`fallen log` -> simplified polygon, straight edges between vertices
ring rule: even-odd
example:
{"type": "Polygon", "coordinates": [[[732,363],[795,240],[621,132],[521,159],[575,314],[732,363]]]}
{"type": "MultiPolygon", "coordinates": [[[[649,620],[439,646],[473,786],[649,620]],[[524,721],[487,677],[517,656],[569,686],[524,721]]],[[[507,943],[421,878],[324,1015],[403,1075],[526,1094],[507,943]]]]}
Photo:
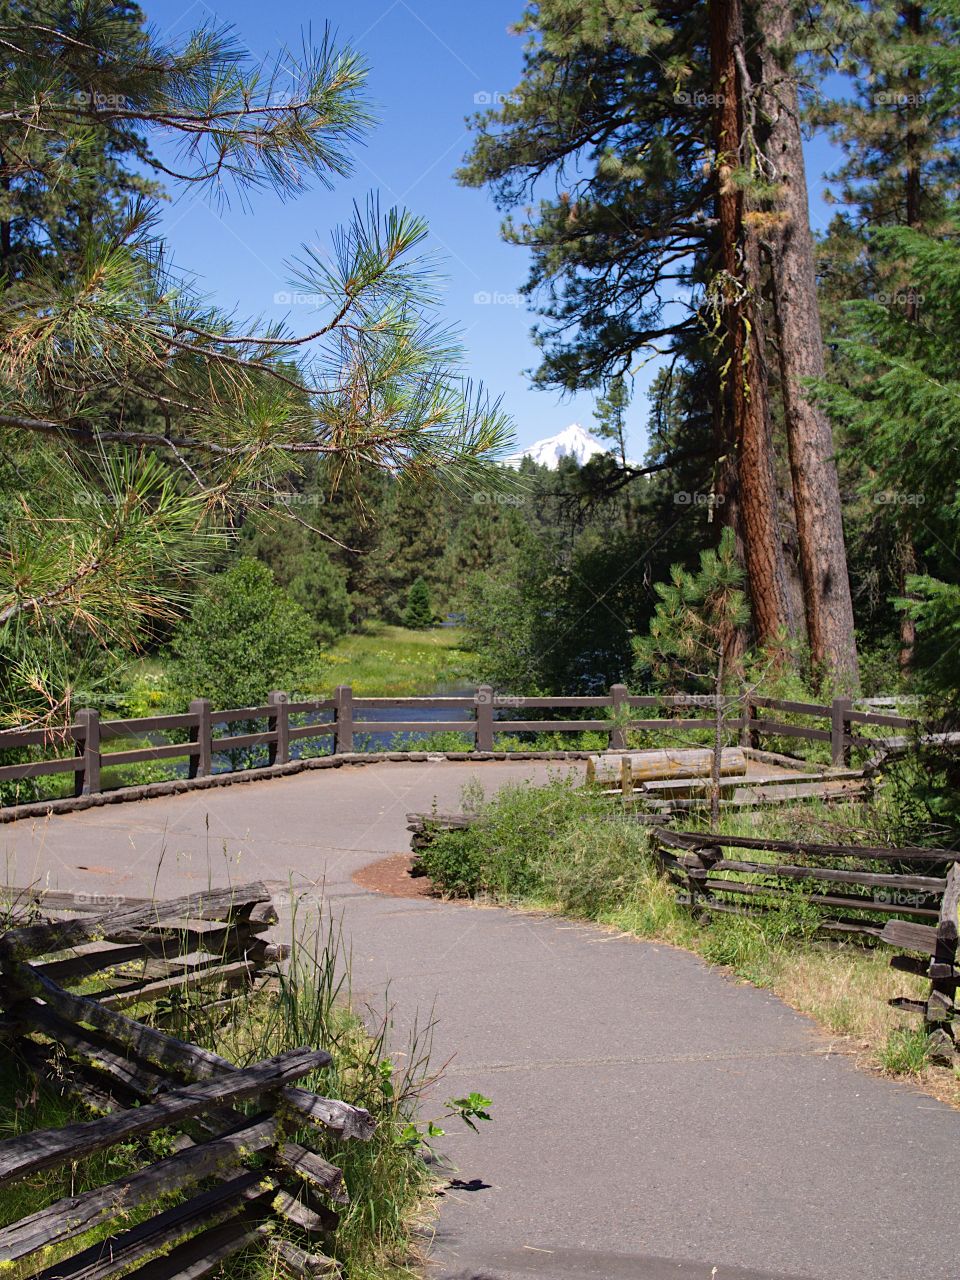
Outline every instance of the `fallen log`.
{"type": "MultiPolygon", "coordinates": [[[[685,748],[630,752],[606,752],[588,757],[587,765],[587,784],[621,784],[627,771],[635,783],[659,779],[709,777],[713,767],[713,750],[709,748],[685,748]]],[[[746,770],[746,759],[741,748],[723,748],[721,759],[721,775],[744,774],[746,770]]]]}

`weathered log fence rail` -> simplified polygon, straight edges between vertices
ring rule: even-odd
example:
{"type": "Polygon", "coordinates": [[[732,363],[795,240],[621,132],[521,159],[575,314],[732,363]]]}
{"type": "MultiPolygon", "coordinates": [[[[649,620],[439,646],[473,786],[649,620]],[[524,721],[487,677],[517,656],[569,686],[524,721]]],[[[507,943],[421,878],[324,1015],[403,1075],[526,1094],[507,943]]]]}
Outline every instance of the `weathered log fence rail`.
{"type": "MultiPolygon", "coordinates": [[[[350,685],[343,685],[328,699],[293,700],[286,692],[274,691],[263,705],[214,710],[207,699],[194,699],[187,712],[116,720],[102,719],[95,709],[78,710],[72,723],[57,729],[39,728],[0,730],[0,762],[8,752],[32,751],[42,757],[0,764],[0,784],[61,774],[73,775],[73,794],[87,797],[111,789],[103,785],[102,770],[156,761],[185,762],[188,779],[203,779],[215,773],[215,757],[265,747],[265,766],[286,766],[294,757],[293,743],[322,741],[326,752],[342,757],[356,753],[358,737],[375,734],[458,732],[473,740],[471,754],[497,754],[497,735],[600,732],[607,735],[609,749],[625,750],[629,733],[647,732],[674,736],[715,727],[714,698],[704,695],[634,696],[622,685],[614,685],[605,696],[516,697],[482,686],[474,694],[455,697],[355,697],[350,685]],[[403,721],[376,717],[378,712],[410,709],[411,717],[403,721]],[[590,710],[604,713],[590,718],[553,718],[547,713],[569,711],[582,715],[590,710]],[[447,713],[442,720],[425,718],[423,713],[447,713]],[[112,749],[125,740],[138,744],[126,749],[112,749]],[[224,727],[241,727],[243,732],[225,732],[224,727]],[[263,721],[266,729],[248,728],[263,721]]],[[[758,750],[764,738],[787,738],[828,746],[833,766],[849,765],[852,751],[881,749],[890,739],[862,732],[863,725],[907,732],[918,727],[915,720],[881,712],[856,710],[848,699],[835,699],[831,704],[811,704],[750,696],[731,701],[724,719],[727,730],[740,734],[743,744],[758,750]],[[819,721],[820,725],[786,721],[784,714],[819,721]]],[[[507,750],[508,758],[525,753],[507,750]]],[[[448,752],[454,759],[466,753],[448,752]]]]}
{"type": "Polygon", "coordinates": [[[960,897],[960,851],[940,848],[847,846],[658,829],[653,834],[653,849],[665,874],[678,888],[678,901],[699,913],[765,914],[791,901],[801,901],[824,911],[817,928],[830,935],[858,935],[922,955],[897,955],[890,960],[893,968],[931,979],[931,991],[926,1001],[900,996],[890,1002],[896,1008],[922,1016],[937,1059],[960,1066],[955,1037],[955,1003],[960,974],[957,963],[960,897]],[[854,861],[875,866],[869,869],[836,865],[854,861]],[[947,867],[945,876],[927,873],[938,868],[947,867]],[[891,869],[875,870],[876,863],[891,869]],[[790,854],[791,862],[778,860],[790,854]]]}
{"type": "MultiPolygon", "coordinates": [[[[137,960],[145,966],[178,963],[196,954],[215,954],[220,963],[195,974],[215,992],[235,979],[230,956],[242,951],[249,983],[270,955],[261,932],[276,917],[264,886],[255,884],[161,903],[125,901],[110,913],[28,924],[0,936],[0,1005],[5,1046],[36,1074],[69,1091],[99,1116],[60,1128],[31,1132],[0,1142],[0,1180],[13,1180],[74,1163],[123,1143],[126,1151],[158,1131],[174,1131],[173,1152],[158,1159],[144,1146],[140,1166],[121,1177],[62,1198],[0,1229],[0,1263],[45,1280],[105,1280],[121,1273],[143,1280],[199,1280],[231,1255],[258,1242],[272,1250],[275,1269],[305,1280],[336,1272],[336,1263],[315,1248],[337,1228],[337,1207],[348,1202],[340,1170],[309,1147],[287,1139],[287,1134],[318,1127],[336,1139],[370,1139],[375,1123],[365,1110],[300,1089],[295,1082],[332,1062],[324,1048],[295,1048],[242,1069],[222,1057],[120,1013],[106,991],[93,996],[68,990],[112,959],[111,969],[137,960]],[[109,1228],[110,1234],[71,1253],[68,1243],[96,1228],[109,1228]],[[148,1209],[159,1200],[167,1207],[130,1226],[131,1211],[148,1209]],[[251,1116],[241,1107],[252,1101],[257,1109],[251,1116]]],[[[123,993],[146,1004],[171,991],[143,973],[138,988],[123,993]]],[[[52,895],[56,909],[69,909],[68,895],[52,895]]],[[[33,910],[32,895],[26,893],[16,903],[33,910]]]]}

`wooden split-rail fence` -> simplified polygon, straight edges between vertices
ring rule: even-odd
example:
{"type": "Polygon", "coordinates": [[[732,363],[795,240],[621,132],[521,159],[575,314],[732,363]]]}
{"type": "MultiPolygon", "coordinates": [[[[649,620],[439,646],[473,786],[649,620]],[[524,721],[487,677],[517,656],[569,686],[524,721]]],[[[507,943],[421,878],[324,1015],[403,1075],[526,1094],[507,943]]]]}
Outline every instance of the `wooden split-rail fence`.
{"type": "MultiPolygon", "coordinates": [[[[167,760],[190,780],[205,780],[228,766],[224,761],[260,749],[265,759],[255,768],[288,768],[306,752],[352,757],[368,735],[458,732],[467,738],[470,751],[444,753],[455,759],[480,754],[521,756],[523,751],[497,752],[499,735],[600,732],[607,735],[609,749],[625,750],[629,733],[653,732],[666,738],[715,727],[715,699],[706,695],[635,696],[623,685],[614,685],[604,696],[516,697],[482,685],[475,693],[452,697],[356,698],[350,685],[343,685],[329,699],[292,699],[286,692],[273,691],[265,704],[216,710],[207,699],[195,699],[184,713],[106,720],[94,709],[79,710],[71,723],[57,728],[26,728],[0,731],[0,784],[71,774],[75,797],[104,793],[103,770],[167,760]],[[409,720],[386,719],[379,713],[409,709],[409,720]],[[8,753],[25,753],[34,758],[10,760],[8,753]],[[574,718],[558,718],[553,713],[573,713],[574,718]]],[[[725,705],[725,729],[739,733],[744,745],[758,750],[766,739],[788,739],[828,746],[833,767],[849,766],[852,752],[884,750],[892,741],[879,730],[909,732],[917,728],[916,720],[875,710],[858,710],[848,698],[818,705],[749,695],[725,705]]]]}
{"type": "MultiPolygon", "coordinates": [[[[41,1280],[105,1280],[121,1274],[141,1280],[199,1280],[232,1255],[257,1243],[271,1251],[274,1268],[303,1280],[336,1272],[336,1264],[322,1250],[337,1227],[337,1209],[348,1201],[340,1170],[309,1145],[286,1136],[317,1128],[337,1139],[370,1139],[375,1123],[366,1110],[304,1090],[295,1083],[331,1063],[324,1048],[301,1046],[245,1068],[118,1011],[121,1004],[145,1004],[202,981],[207,1010],[237,982],[256,983],[283,954],[262,936],[276,916],[264,885],[252,885],[159,903],[122,903],[108,913],[23,924],[0,936],[0,1005],[4,1046],[29,1068],[100,1114],[58,1129],[28,1132],[0,1143],[0,1181],[23,1180],[47,1169],[68,1168],[94,1154],[141,1142],[160,1131],[177,1135],[167,1156],[145,1153],[140,1168],[61,1199],[0,1228],[0,1264],[41,1280]],[[92,983],[104,986],[84,995],[69,988],[92,983]],[[84,1243],[92,1230],[103,1234],[94,1243],[84,1243]],[[168,1207],[149,1212],[158,1200],[168,1207]]],[[[71,910],[69,895],[49,895],[39,909],[71,910]]],[[[15,904],[32,910],[30,893],[15,904]]]]}
{"type": "MultiPolygon", "coordinates": [[[[866,799],[873,786],[866,770],[812,764],[800,759],[744,746],[723,748],[719,761],[718,798],[722,808],[744,808],[804,801],[834,802],[866,799]]],[[[659,750],[610,752],[589,757],[585,781],[604,795],[619,797],[665,815],[707,806],[712,789],[713,750],[709,748],[664,748],[659,750]]]]}
{"type": "Polygon", "coordinates": [[[765,914],[798,900],[819,910],[818,929],[832,935],[862,935],[913,954],[893,956],[892,967],[930,979],[931,987],[927,999],[899,997],[890,1002],[898,1009],[922,1016],[936,1058],[960,1066],[955,1029],[956,993],[960,978],[957,958],[960,898],[960,851],[920,847],[865,847],[686,832],[657,828],[652,845],[663,870],[678,888],[678,901],[699,913],[765,914]]]}

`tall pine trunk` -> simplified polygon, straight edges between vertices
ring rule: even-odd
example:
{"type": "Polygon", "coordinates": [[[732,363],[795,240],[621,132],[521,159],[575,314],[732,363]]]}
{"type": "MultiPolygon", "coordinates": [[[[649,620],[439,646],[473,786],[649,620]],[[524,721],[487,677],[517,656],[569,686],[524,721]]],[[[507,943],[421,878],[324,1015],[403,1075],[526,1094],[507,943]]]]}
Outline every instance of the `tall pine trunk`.
{"type": "Polygon", "coordinates": [[[786,575],[777,511],[776,483],[764,361],[759,296],[759,248],[755,230],[744,216],[744,195],[733,174],[744,158],[740,155],[745,119],[744,88],[737,64],[737,51],[743,49],[743,22],[741,0],[710,0],[711,76],[716,108],[714,122],[717,191],[716,207],[719,230],[719,301],[722,312],[725,372],[723,428],[719,454],[736,460],[738,531],[742,538],[756,640],[762,645],[775,646],[790,628],[786,575]]]}
{"type": "MultiPolygon", "coordinates": [[[[905,178],[905,212],[907,226],[922,230],[922,163],[914,111],[909,111],[907,119],[907,162],[905,178]]],[[[898,578],[901,597],[908,598],[907,581],[909,576],[917,572],[916,550],[909,522],[902,521],[903,527],[900,541],[898,578]]],[[[900,632],[899,667],[902,672],[908,672],[913,666],[917,638],[915,622],[906,611],[900,611],[900,632]]],[[[923,30],[923,13],[921,5],[909,4],[903,8],[904,23],[918,40],[923,30]]],[[[912,281],[908,286],[906,312],[909,321],[916,322],[919,314],[918,289],[912,281]]],[[[908,83],[908,91],[920,92],[918,77],[911,71],[908,83]]]]}
{"type": "Polygon", "coordinates": [[[806,382],[824,374],[824,351],[819,317],[813,239],[810,222],[796,83],[786,49],[793,32],[793,16],[789,0],[759,0],[756,16],[762,67],[762,105],[769,124],[765,151],[779,186],[778,215],[769,237],[774,310],[808,638],[815,672],[830,671],[847,691],[854,691],[859,683],[853,612],[844,540],[840,491],[831,426],[825,413],[813,400],[806,382]]]}

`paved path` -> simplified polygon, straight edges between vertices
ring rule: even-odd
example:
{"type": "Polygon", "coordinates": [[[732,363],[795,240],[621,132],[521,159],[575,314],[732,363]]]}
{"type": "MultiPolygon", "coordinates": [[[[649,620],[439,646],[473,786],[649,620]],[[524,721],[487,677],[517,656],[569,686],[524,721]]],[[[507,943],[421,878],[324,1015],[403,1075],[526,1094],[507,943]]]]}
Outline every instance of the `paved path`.
{"type": "Polygon", "coordinates": [[[960,1114],[909,1088],[858,1071],[812,1024],[766,993],[735,984],[684,952],[613,936],[591,927],[495,909],[384,897],[356,887],[351,874],[379,856],[407,848],[404,815],[409,810],[455,807],[464,781],[478,775],[490,792],[509,779],[546,776],[544,766],[435,764],[392,764],[323,772],[95,810],[0,828],[8,882],[48,875],[52,887],[101,893],[164,894],[252,878],[325,887],[328,900],[343,911],[353,946],[355,990],[381,1005],[388,980],[400,1036],[417,1011],[437,1013],[437,1057],[456,1054],[441,1095],[476,1087],[494,1099],[495,1124],[451,1138],[448,1149],[464,1188],[448,1192],[432,1250],[437,1274],[462,1280],[667,1280],[763,1280],[773,1276],[818,1280],[955,1280],[960,1273],[960,1238],[956,1194],[960,1169],[960,1114]]]}

